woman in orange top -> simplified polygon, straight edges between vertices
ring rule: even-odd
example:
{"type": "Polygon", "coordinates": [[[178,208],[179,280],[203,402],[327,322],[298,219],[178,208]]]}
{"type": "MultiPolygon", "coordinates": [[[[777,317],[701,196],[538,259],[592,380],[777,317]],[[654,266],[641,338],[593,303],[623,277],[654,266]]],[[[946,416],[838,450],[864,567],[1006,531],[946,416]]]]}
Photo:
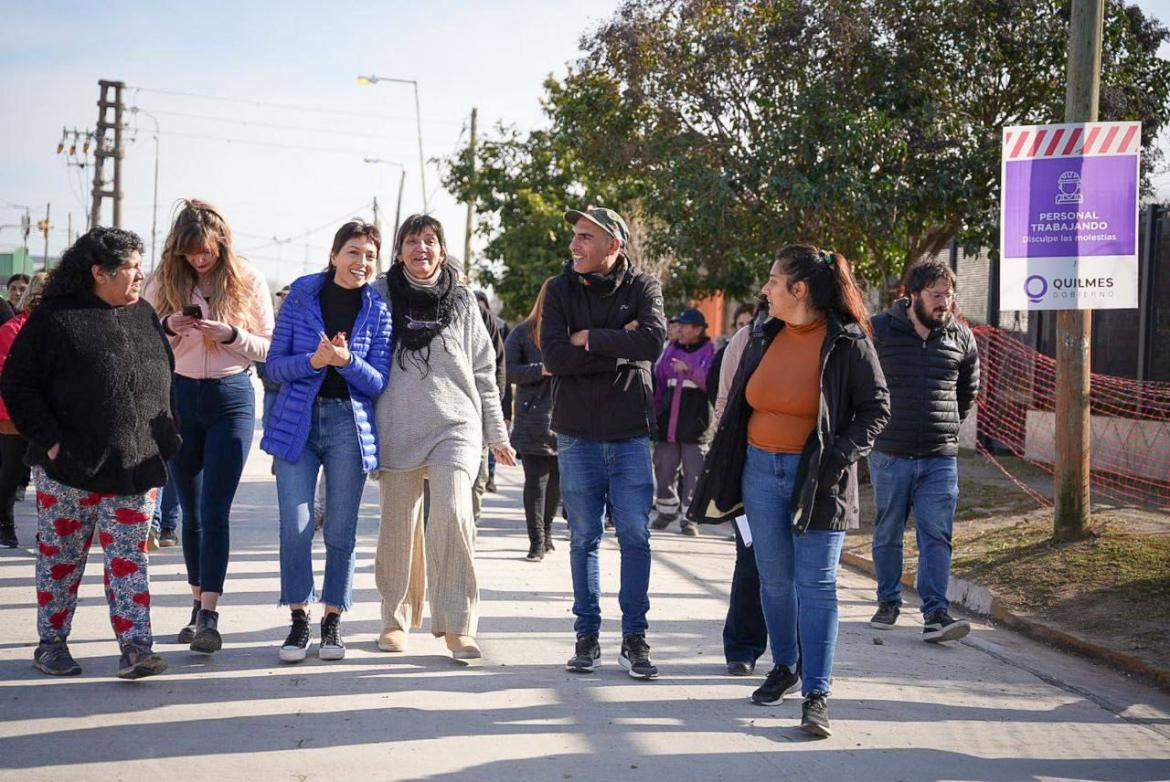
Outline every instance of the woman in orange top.
{"type": "Polygon", "coordinates": [[[845,257],[808,245],[789,245],[779,251],[763,290],[773,318],[756,331],[746,349],[690,512],[698,520],[717,520],[745,513],[750,527],[774,667],[751,698],[756,704],[777,704],[800,680],[804,700],[801,728],[815,736],[830,736],[827,706],[837,633],[836,571],[846,528],[856,525],[856,461],[867,452],[888,418],[888,390],[868,332],[869,316],[845,257]]]}

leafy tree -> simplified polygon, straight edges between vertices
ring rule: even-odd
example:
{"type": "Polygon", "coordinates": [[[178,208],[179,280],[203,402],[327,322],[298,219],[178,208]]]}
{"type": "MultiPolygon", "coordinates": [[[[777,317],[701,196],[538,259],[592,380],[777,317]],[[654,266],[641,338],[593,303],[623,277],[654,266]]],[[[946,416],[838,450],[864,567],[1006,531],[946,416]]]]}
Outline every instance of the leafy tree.
{"type": "MultiPolygon", "coordinates": [[[[581,161],[579,145],[567,140],[555,121],[551,128],[524,134],[514,128],[499,126],[473,150],[466,148],[447,162],[443,184],[462,201],[475,201],[478,220],[475,231],[489,240],[483,252],[488,264],[479,266],[475,272],[477,280],[492,287],[503,303],[503,317],[514,319],[528,315],[543,279],[558,273],[569,256],[570,229],[563,219],[565,209],[592,204],[603,205],[625,210],[634,202],[628,181],[601,178],[581,161]]],[[[550,98],[545,103],[546,111],[552,111],[552,99],[559,94],[562,86],[550,78],[545,85],[550,98]]]]}
{"type": "MultiPolygon", "coordinates": [[[[488,279],[516,312],[530,303],[543,276],[556,270],[567,236],[558,217],[565,204],[598,201],[638,216],[647,236],[645,255],[655,258],[668,290],[691,296],[720,288],[737,297],[750,292],[778,244],[807,239],[844,252],[871,283],[884,284],[899,276],[904,264],[958,240],[970,248],[996,245],[1001,126],[1059,121],[1062,117],[1069,3],[1059,0],[628,0],[611,19],[583,39],[586,55],[560,81],[549,78],[543,103],[550,127],[527,135],[504,130],[481,146],[474,178],[466,151],[450,168],[446,184],[463,198],[476,198],[489,258],[502,264],[488,279]]],[[[1100,119],[1142,119],[1146,177],[1159,159],[1151,143],[1170,115],[1170,64],[1155,55],[1168,31],[1136,8],[1109,0],[1106,11],[1100,119]]]]}

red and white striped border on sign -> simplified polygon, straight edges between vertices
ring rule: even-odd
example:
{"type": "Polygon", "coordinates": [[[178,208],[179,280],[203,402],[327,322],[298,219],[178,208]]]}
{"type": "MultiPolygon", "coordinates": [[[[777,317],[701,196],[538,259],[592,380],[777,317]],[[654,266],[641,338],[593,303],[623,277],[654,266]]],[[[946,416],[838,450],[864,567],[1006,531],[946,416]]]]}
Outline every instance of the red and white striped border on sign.
{"type": "Polygon", "coordinates": [[[1016,126],[1003,128],[1003,160],[1024,160],[1038,158],[1053,158],[1083,156],[1110,156],[1139,154],[1141,143],[1140,122],[1100,122],[1031,126],[1016,126]]]}

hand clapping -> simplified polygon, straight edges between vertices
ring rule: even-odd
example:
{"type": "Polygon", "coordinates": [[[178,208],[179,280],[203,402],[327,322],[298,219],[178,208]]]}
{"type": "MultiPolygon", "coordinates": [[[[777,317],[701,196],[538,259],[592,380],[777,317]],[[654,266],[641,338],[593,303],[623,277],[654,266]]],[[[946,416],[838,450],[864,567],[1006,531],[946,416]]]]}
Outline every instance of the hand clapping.
{"type": "Polygon", "coordinates": [[[345,332],[340,332],[331,340],[322,334],[316,350],[310,358],[310,365],[319,370],[327,366],[344,367],[350,363],[351,355],[348,346],[345,332]]]}

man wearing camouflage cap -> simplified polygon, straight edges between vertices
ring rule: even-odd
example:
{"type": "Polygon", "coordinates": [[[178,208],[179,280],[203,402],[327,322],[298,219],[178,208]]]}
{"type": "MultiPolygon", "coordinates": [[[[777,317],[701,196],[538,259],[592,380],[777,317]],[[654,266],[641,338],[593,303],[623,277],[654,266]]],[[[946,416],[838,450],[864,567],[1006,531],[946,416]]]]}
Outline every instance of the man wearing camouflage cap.
{"type": "Polygon", "coordinates": [[[651,371],[663,347],[666,326],[659,281],[633,267],[626,250],[630,232],[622,216],[610,209],[590,206],[582,210],[568,210],[563,217],[574,226],[569,260],[547,289],[539,332],[545,368],[553,377],[554,404],[551,428],[557,434],[561,490],[571,532],[570,559],[574,596],[576,648],[566,670],[582,673],[592,673],[600,657],[599,634],[601,624],[598,552],[608,500],[621,553],[622,644],[618,662],[633,678],[652,679],[657,677],[646,640],[650,563],[649,518],[655,487],[651,461],[650,438],[653,428],[651,371]]]}

